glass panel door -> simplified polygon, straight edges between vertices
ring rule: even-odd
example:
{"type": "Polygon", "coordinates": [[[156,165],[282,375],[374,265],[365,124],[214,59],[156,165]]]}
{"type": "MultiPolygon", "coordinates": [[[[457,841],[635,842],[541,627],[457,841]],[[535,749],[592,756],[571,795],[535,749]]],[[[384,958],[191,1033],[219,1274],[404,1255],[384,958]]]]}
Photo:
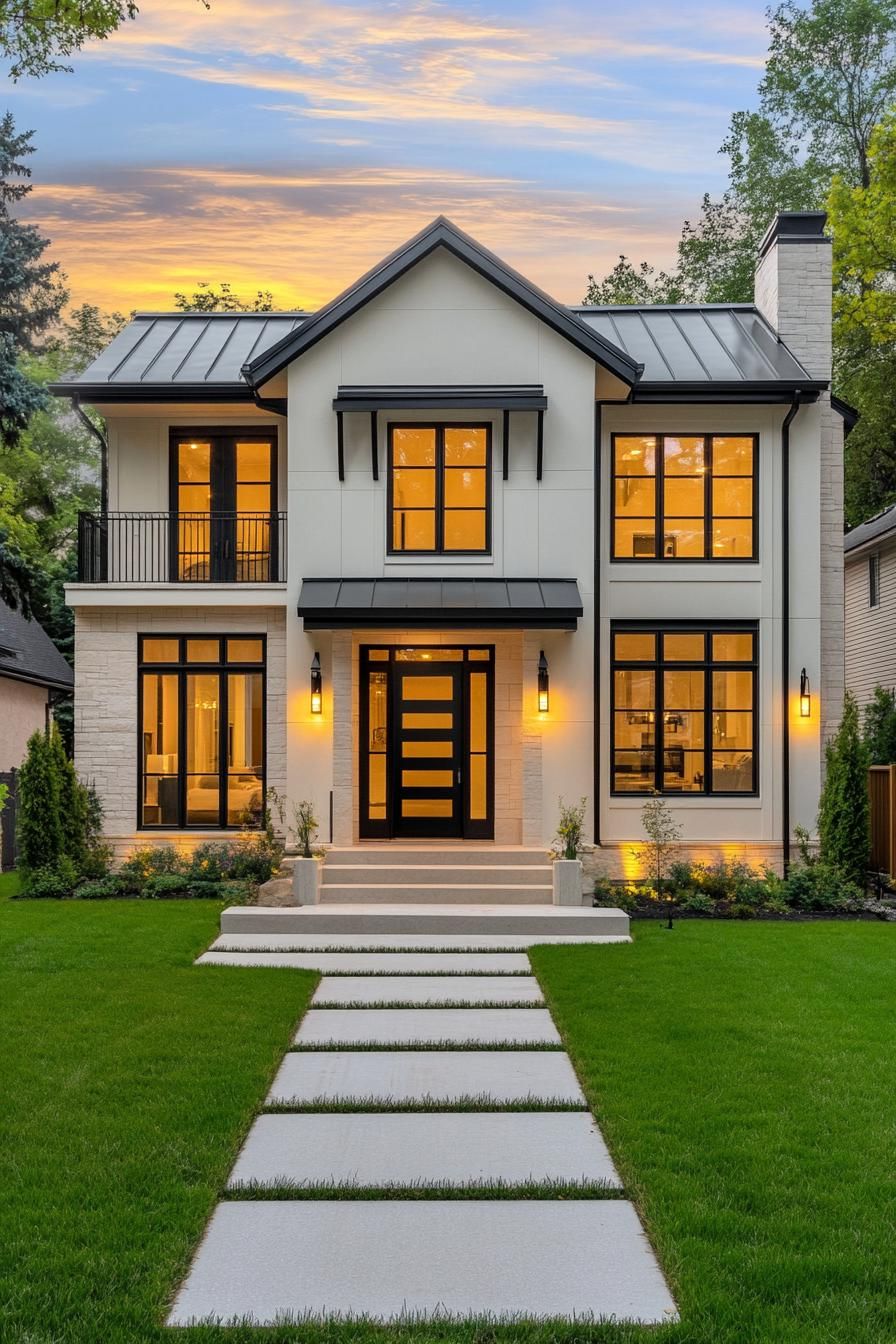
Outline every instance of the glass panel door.
{"type": "Polygon", "coordinates": [[[274,439],[212,432],[192,438],[180,431],[171,436],[171,572],[174,582],[266,582],[276,573],[275,538],[276,483],[274,439]]]}
{"type": "Polygon", "coordinates": [[[462,791],[462,739],[463,673],[459,666],[445,665],[420,663],[396,663],[394,668],[395,722],[394,796],[395,800],[394,835],[404,837],[460,837],[463,833],[462,791]]]}

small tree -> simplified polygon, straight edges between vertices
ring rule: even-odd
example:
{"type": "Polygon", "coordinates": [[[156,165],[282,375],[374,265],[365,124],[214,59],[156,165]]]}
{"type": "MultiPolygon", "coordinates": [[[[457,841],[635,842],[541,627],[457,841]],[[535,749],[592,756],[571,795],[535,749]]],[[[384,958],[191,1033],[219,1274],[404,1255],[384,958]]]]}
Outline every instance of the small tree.
{"type": "Polygon", "coordinates": [[[311,845],[318,832],[319,824],[315,815],[313,802],[307,800],[303,800],[293,805],[293,830],[303,858],[313,858],[311,845]]]}
{"type": "Polygon", "coordinates": [[[896,763],[896,690],[887,689],[879,685],[874,688],[873,700],[864,708],[864,741],[869,757],[869,763],[881,765],[896,763]]]}
{"type": "Polygon", "coordinates": [[[852,694],[847,692],[844,701],[844,708],[839,730],[825,745],[826,775],[819,806],[818,825],[822,858],[849,879],[864,888],[870,844],[868,788],[867,784],[868,752],[860,734],[858,706],[852,694]]]}
{"type": "Polygon", "coordinates": [[[88,826],[88,804],[87,791],[78,778],[73,763],[66,753],[61,734],[54,725],[50,738],[50,748],[54,770],[58,781],[59,821],[62,838],[62,851],[72,862],[79,873],[83,870],[87,856],[88,826]]]}
{"type": "Polygon", "coordinates": [[[26,875],[57,864],[64,851],[63,835],[60,820],[60,785],[53,746],[44,731],[37,731],[28,740],[25,759],[18,774],[17,835],[20,867],[26,875]]]}
{"type": "Polygon", "coordinates": [[[681,827],[674,819],[670,808],[662,797],[656,795],[644,804],[641,815],[642,825],[648,839],[639,852],[639,856],[644,862],[654,882],[657,899],[661,896],[665,883],[668,866],[681,835],[681,827]]]}
{"type": "Polygon", "coordinates": [[[560,817],[557,828],[557,847],[561,850],[563,859],[574,860],[579,856],[582,846],[582,836],[588,800],[583,796],[577,804],[566,804],[561,796],[559,800],[560,817]]]}

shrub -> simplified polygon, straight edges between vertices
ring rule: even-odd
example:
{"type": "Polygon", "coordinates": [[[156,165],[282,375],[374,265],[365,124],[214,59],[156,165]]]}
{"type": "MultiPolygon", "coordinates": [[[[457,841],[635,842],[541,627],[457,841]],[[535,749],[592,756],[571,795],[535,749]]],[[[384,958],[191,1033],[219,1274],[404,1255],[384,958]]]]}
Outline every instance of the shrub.
{"type": "Polygon", "coordinates": [[[783,898],[789,907],[800,910],[815,911],[825,911],[855,909],[860,907],[863,900],[863,890],[845,877],[841,871],[823,860],[811,863],[792,866],[787,878],[783,883],[783,898]]]}
{"type": "Polygon", "coordinates": [[[54,727],[51,732],[49,745],[52,765],[57,781],[59,805],[59,820],[62,843],[62,852],[71,860],[79,874],[83,871],[86,855],[88,806],[86,790],[77,777],[73,763],[66,754],[59,730],[54,727]]]}
{"type": "Polygon", "coordinates": [[[267,831],[261,836],[241,834],[232,845],[232,858],[230,874],[234,878],[260,884],[269,880],[280,867],[283,857],[283,847],[271,831],[267,831]]]}
{"type": "Polygon", "coordinates": [[[184,865],[183,859],[169,843],[158,846],[147,846],[136,849],[120,865],[118,875],[127,885],[129,891],[140,891],[148,878],[160,874],[181,872],[184,865]]]}
{"type": "Polygon", "coordinates": [[[72,896],[77,880],[77,873],[72,862],[62,854],[55,863],[40,868],[28,870],[23,883],[22,895],[29,899],[65,899],[72,896]]]}
{"type": "Polygon", "coordinates": [[[872,701],[865,706],[863,739],[868,753],[869,763],[883,765],[896,763],[896,690],[887,689],[879,685],[874,690],[872,701]]]}
{"type": "Polygon", "coordinates": [[[201,880],[220,881],[229,876],[232,870],[233,852],[230,845],[225,842],[206,842],[196,847],[186,864],[186,870],[190,876],[201,880]]]}
{"type": "Polygon", "coordinates": [[[826,774],[820,802],[818,821],[822,858],[826,863],[839,870],[846,878],[864,887],[870,845],[868,792],[867,783],[868,754],[859,732],[858,708],[854,698],[848,691],[845,696],[842,720],[837,733],[826,745],[826,774]]]}
{"type": "Polygon", "coordinates": [[[55,767],[55,755],[46,734],[38,730],[28,740],[26,754],[18,775],[17,827],[18,859],[26,888],[29,874],[54,869],[63,852],[63,838],[60,817],[59,779],[55,767]]]}
{"type": "Polygon", "coordinates": [[[701,892],[692,890],[685,890],[677,898],[677,903],[680,910],[701,914],[714,914],[716,910],[716,902],[709,896],[701,892]]]}
{"type": "Polygon", "coordinates": [[[97,880],[83,881],[77,886],[72,894],[75,899],[84,900],[95,900],[119,898],[128,894],[128,888],[114,875],[97,880]]]}

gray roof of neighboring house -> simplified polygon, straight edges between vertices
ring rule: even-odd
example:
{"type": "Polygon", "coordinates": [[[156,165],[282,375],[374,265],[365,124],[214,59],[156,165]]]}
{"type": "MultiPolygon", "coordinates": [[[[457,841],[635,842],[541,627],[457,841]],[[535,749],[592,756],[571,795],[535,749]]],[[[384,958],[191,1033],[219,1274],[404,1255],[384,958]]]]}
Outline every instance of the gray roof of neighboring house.
{"type": "Polygon", "coordinates": [[[820,388],[828,384],[814,380],[752,304],[727,305],[675,305],[584,307],[574,309],[584,321],[645,366],[635,392],[640,400],[650,387],[660,392],[673,388],[678,395],[683,388],[722,384],[730,388],[791,390],[799,387],[820,388]]]}
{"type": "Polygon", "coordinates": [[[0,678],[8,677],[59,690],[72,690],[74,679],[72,669],[36,619],[29,620],[0,601],[0,678]]]}
{"type": "Polygon", "coordinates": [[[882,540],[891,535],[896,536],[896,503],[863,523],[850,530],[844,537],[844,549],[847,554],[865,546],[870,542],[882,540]]]}

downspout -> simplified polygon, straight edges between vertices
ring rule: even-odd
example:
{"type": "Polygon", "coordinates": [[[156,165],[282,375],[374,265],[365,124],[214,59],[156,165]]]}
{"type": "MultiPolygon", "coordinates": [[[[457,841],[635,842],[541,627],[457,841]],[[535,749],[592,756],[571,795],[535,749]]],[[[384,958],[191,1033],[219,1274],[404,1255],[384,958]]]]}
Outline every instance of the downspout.
{"type": "Polygon", "coordinates": [[[72,408],[84,426],[99,443],[101,450],[101,494],[100,513],[105,516],[108,512],[108,489],[109,483],[108,442],[105,436],[93,422],[83,409],[77,395],[72,395],[71,400],[72,408]]]}
{"type": "Polygon", "coordinates": [[[790,691],[790,543],[789,529],[790,461],[790,427],[799,409],[801,393],[796,391],[782,424],[781,437],[782,482],[781,487],[781,533],[782,589],[781,606],[782,628],[781,642],[782,764],[782,854],[784,877],[788,872],[790,863],[791,841],[790,812],[790,732],[789,713],[790,691]]]}

